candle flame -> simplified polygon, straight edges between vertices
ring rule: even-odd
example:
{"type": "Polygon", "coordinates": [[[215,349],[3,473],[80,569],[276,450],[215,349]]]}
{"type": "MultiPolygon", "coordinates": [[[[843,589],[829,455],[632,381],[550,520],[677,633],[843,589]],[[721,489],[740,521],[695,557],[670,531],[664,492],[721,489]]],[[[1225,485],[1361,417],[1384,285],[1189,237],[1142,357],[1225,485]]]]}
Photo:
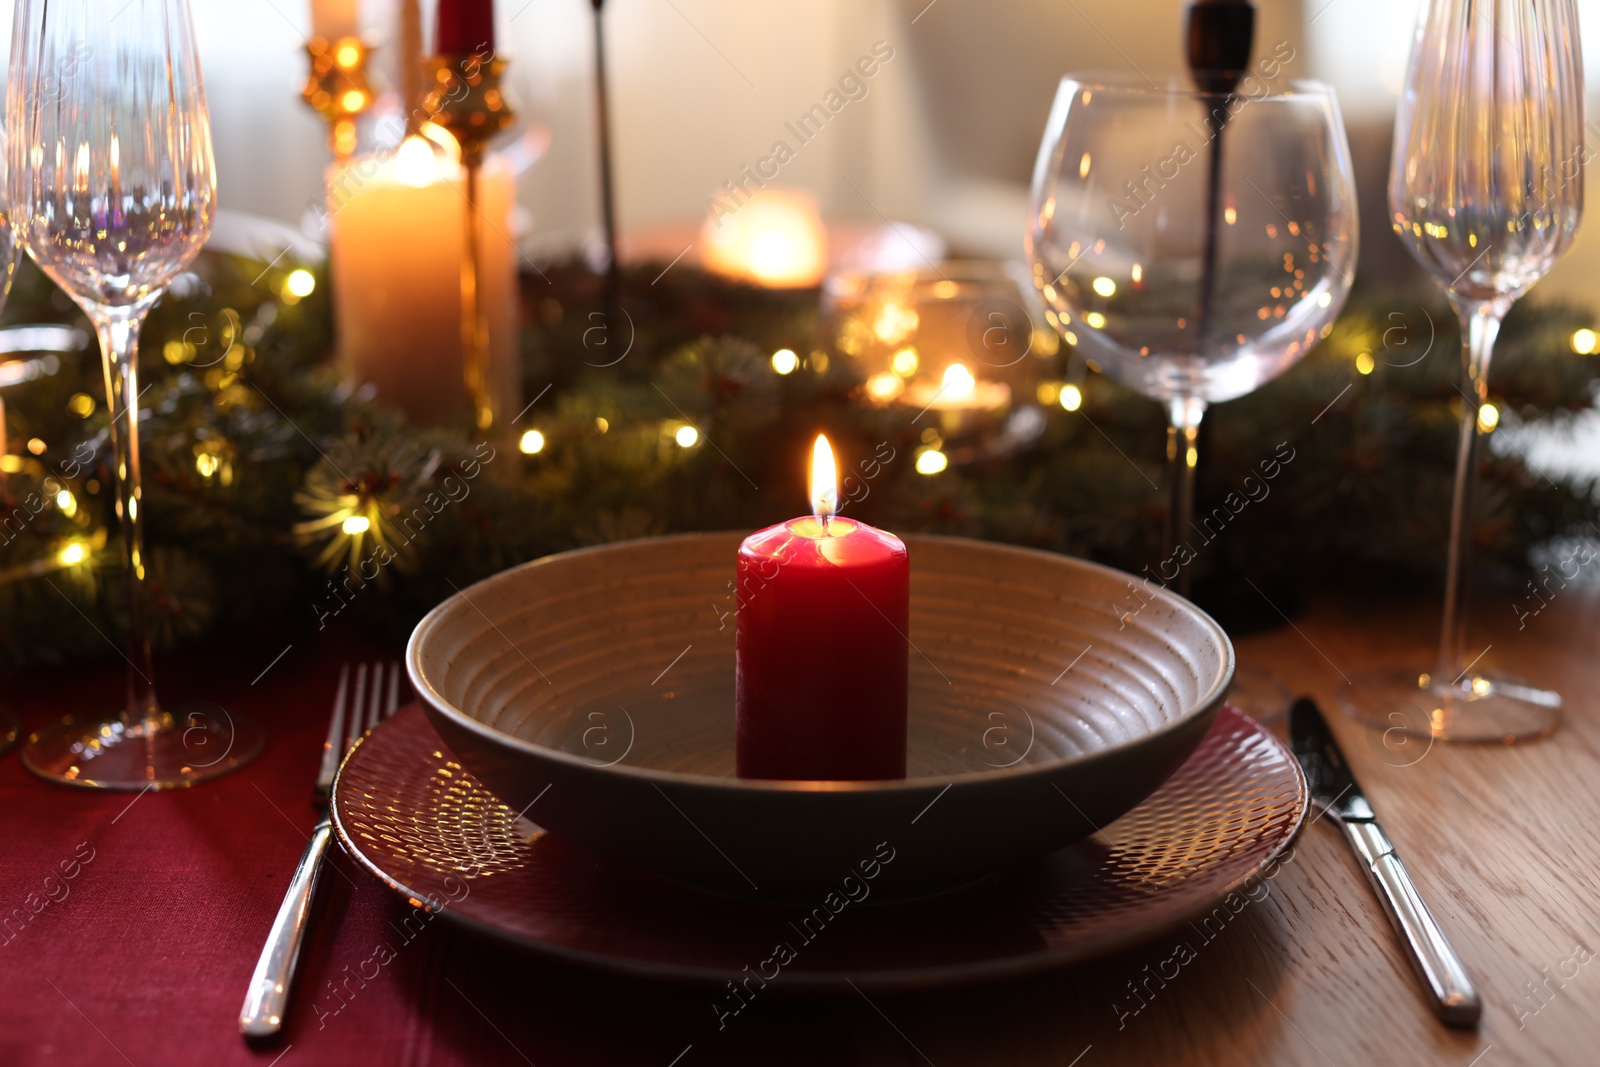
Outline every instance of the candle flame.
{"type": "Polygon", "coordinates": [[[837,468],[833,452],[825,436],[819,434],[814,445],[810,481],[810,495],[813,513],[826,531],[828,521],[838,512],[837,468]]]}
{"type": "Polygon", "coordinates": [[[941,392],[953,399],[962,399],[972,395],[976,387],[976,380],[972,373],[964,364],[958,362],[950,365],[943,374],[941,392]]]}
{"type": "Polygon", "coordinates": [[[413,135],[406,138],[396,153],[394,160],[395,177],[403,184],[418,188],[426,187],[435,181],[436,171],[434,152],[429,142],[421,137],[413,135]]]}

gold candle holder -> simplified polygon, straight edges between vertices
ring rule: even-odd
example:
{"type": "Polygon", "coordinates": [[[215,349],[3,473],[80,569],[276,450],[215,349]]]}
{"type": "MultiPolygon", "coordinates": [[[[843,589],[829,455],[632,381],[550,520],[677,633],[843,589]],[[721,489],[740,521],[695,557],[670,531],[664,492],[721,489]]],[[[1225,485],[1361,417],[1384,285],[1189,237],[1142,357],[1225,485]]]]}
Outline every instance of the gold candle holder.
{"type": "Polygon", "coordinates": [[[371,107],[374,99],[367,76],[368,63],[373,49],[357,37],[345,37],[335,40],[314,36],[306,46],[311,71],[301,95],[307,104],[321,115],[329,126],[331,147],[336,160],[345,161],[353,155],[356,147],[356,120],[371,107]]]}
{"type": "Polygon", "coordinates": [[[489,334],[478,275],[484,220],[479,205],[480,171],[490,139],[511,125],[515,117],[499,88],[506,61],[477,54],[444,54],[427,59],[428,89],[422,105],[431,122],[451,133],[460,146],[466,180],[464,242],[461,273],[462,339],[465,375],[474,410],[474,423],[481,437],[488,438],[494,421],[489,384],[489,334]]]}

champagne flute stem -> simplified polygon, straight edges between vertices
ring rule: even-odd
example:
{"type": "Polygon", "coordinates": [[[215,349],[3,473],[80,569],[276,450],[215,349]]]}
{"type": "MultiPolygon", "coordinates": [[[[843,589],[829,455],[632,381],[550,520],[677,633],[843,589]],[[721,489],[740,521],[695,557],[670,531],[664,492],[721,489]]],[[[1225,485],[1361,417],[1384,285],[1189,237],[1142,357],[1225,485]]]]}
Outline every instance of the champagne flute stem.
{"type": "Polygon", "coordinates": [[[1467,572],[1470,565],[1469,537],[1471,530],[1479,450],[1479,411],[1487,399],[1487,384],[1494,343],[1510,301],[1474,302],[1461,301],[1457,305],[1463,341],[1461,391],[1463,398],[1447,560],[1445,600],[1435,684],[1453,685],[1466,663],[1467,572]]]}
{"type": "Polygon", "coordinates": [[[613,170],[603,22],[603,0],[592,0],[594,23],[596,115],[599,158],[601,204],[604,233],[607,249],[607,262],[604,295],[608,330],[616,325],[621,285],[613,181],[613,170]]]}
{"type": "Polygon", "coordinates": [[[1196,466],[1198,462],[1198,434],[1207,404],[1202,398],[1172,398],[1169,402],[1169,421],[1167,439],[1168,473],[1168,493],[1164,542],[1165,558],[1174,562],[1179,568],[1174,583],[1177,593],[1187,596],[1190,589],[1190,572],[1186,565],[1187,556],[1178,560],[1180,546],[1185,544],[1193,515],[1196,466]]]}
{"type": "Polygon", "coordinates": [[[138,338],[146,307],[96,307],[92,313],[101,347],[107,399],[111,412],[111,435],[115,464],[116,506],[121,532],[122,557],[128,580],[127,700],[123,715],[125,725],[150,724],[153,728],[161,713],[155,694],[147,618],[141,470],[138,438],[139,410],[137,355],[138,338]]]}

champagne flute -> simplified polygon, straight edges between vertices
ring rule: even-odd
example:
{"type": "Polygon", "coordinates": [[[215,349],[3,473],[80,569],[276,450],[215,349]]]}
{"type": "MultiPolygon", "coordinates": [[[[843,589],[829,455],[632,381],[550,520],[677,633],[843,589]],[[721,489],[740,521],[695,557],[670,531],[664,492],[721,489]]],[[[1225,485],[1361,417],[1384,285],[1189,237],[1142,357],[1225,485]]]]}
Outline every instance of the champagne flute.
{"type": "MultiPolygon", "coordinates": [[[[0,196],[0,310],[4,309],[21,255],[12,226],[8,204],[0,196]]],[[[7,753],[20,735],[21,724],[15,713],[0,707],[0,757],[7,753]]],[[[0,457],[8,453],[4,397],[0,395],[0,457]]],[[[0,150],[0,193],[5,189],[5,153],[0,150]]],[[[6,474],[0,470],[0,489],[5,488],[6,474]]],[[[0,144],[4,144],[4,131],[0,129],[0,144]]]]}
{"type": "Polygon", "coordinates": [[[210,234],[215,204],[215,173],[207,108],[187,0],[129,0],[120,6],[91,0],[17,0],[8,91],[8,194],[16,236],[42,270],[77,302],[94,324],[100,341],[111,430],[122,559],[128,576],[127,688],[123,707],[110,716],[70,715],[27,739],[22,758],[31,771],[47,779],[86,787],[137,790],[183,786],[227,772],[258,754],[263,736],[255,724],[217,708],[182,716],[165,711],[156,697],[146,617],[149,599],[138,433],[138,335],[146,315],[175,277],[191,263],[210,234]]]}
{"type": "Polygon", "coordinates": [[[1566,0],[1429,0],[1420,17],[1395,133],[1388,199],[1395,231],[1446,292],[1460,320],[1463,341],[1462,406],[1440,643],[1433,668],[1370,671],[1356,677],[1341,702],[1347,712],[1382,728],[1448,740],[1504,742],[1547,735],[1560,725],[1561,695],[1485,666],[1485,656],[1466,644],[1468,545],[1479,451],[1479,412],[1485,401],[1494,342],[1506,311],[1566,252],[1579,226],[1583,197],[1584,132],[1582,63],[1575,3],[1566,0]]]}

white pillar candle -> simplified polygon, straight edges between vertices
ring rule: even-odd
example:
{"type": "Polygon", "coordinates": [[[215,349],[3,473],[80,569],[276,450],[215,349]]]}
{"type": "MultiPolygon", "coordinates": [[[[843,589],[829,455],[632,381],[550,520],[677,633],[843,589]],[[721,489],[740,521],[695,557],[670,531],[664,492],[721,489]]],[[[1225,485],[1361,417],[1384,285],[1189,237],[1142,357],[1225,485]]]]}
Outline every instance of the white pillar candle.
{"type": "MultiPolygon", "coordinates": [[[[425,140],[410,137],[392,158],[362,157],[330,170],[331,263],[341,368],[350,379],[375,384],[379,401],[402,410],[417,423],[430,424],[466,415],[470,410],[461,340],[461,262],[466,214],[465,177],[460,165],[435,153],[425,140]]],[[[510,167],[492,155],[483,166],[479,183],[483,233],[478,275],[489,332],[489,387],[497,426],[516,415],[520,386],[517,338],[517,253],[512,240],[514,181],[510,167]]]]}
{"type": "Polygon", "coordinates": [[[359,37],[359,0],[312,0],[313,35],[333,42],[343,37],[359,37]]]}

